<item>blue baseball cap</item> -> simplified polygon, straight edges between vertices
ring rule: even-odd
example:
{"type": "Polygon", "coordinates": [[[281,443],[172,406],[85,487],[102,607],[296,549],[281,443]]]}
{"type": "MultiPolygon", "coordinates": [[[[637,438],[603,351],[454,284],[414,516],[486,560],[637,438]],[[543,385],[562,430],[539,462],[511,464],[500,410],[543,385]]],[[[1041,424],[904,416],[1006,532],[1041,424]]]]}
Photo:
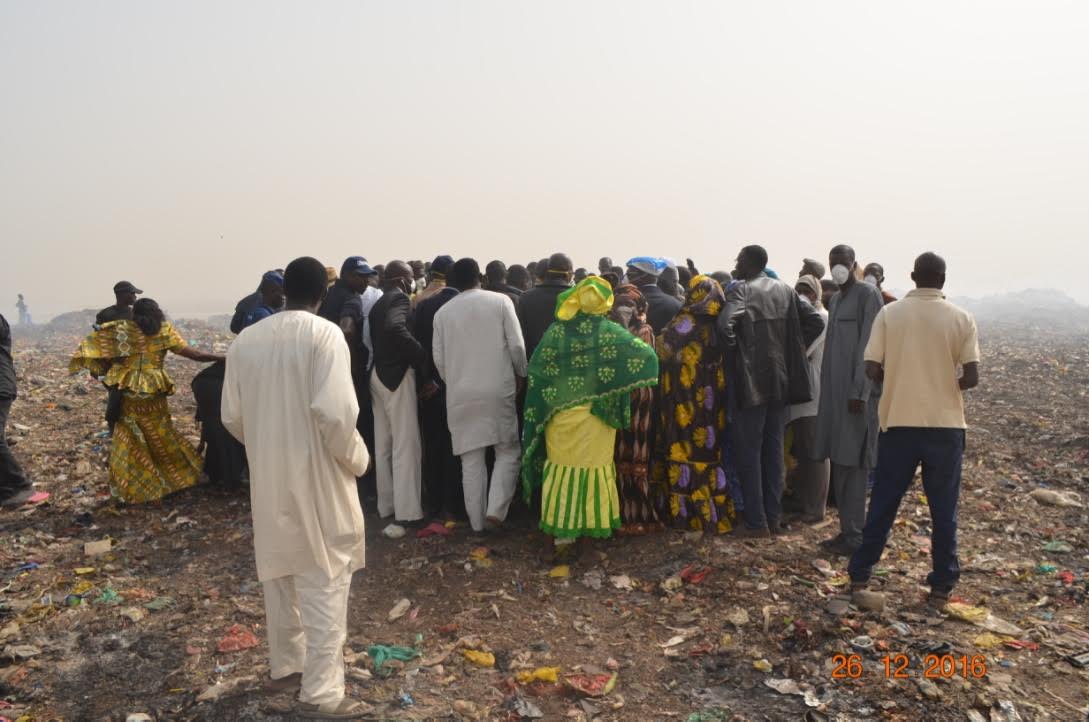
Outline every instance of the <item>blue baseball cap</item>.
{"type": "Polygon", "coordinates": [[[340,274],[342,277],[348,273],[355,273],[366,276],[373,275],[377,275],[377,272],[368,264],[367,259],[361,256],[353,256],[346,259],[342,265],[340,274]]]}
{"type": "Polygon", "coordinates": [[[268,271],[262,275],[262,284],[269,282],[275,283],[281,287],[284,285],[284,279],[282,273],[275,271],[268,271]]]}

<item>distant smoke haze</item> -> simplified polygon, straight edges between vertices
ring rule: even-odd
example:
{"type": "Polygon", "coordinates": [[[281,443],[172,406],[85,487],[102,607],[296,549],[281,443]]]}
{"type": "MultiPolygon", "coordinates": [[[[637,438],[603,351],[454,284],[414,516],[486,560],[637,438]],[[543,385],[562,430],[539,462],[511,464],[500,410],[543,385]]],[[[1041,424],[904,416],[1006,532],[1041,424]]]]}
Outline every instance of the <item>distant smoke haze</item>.
{"type": "Polygon", "coordinates": [[[907,288],[913,256],[934,249],[950,262],[949,294],[970,297],[1032,287],[1056,287],[1089,303],[1089,104],[1089,4],[1076,2],[681,2],[365,2],[156,3],[108,0],[101,2],[4,3],[0,8],[0,158],[0,311],[10,318],[20,291],[36,317],[112,303],[112,283],[131,279],[176,316],[229,312],[265,271],[306,253],[332,265],[355,253],[375,262],[449,254],[524,263],[562,249],[591,269],[600,255],[693,257],[703,270],[729,269],[740,245],[762,243],[779,273],[792,278],[806,255],[823,258],[837,241],[855,245],[861,261],[882,261],[892,288],[907,288]]]}

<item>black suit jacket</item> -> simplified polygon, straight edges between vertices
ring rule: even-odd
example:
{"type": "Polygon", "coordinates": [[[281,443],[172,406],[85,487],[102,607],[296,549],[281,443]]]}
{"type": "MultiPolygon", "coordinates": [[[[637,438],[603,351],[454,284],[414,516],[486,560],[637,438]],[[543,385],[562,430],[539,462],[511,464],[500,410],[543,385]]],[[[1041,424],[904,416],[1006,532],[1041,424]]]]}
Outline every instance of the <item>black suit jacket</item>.
{"type": "Polygon", "coordinates": [[[683,304],[676,298],[666,293],[655,284],[638,287],[648,304],[647,320],[656,335],[660,334],[681,309],[683,304]]]}
{"type": "Polygon", "coordinates": [[[557,300],[559,295],[571,287],[562,281],[548,281],[527,291],[520,296],[515,305],[526,348],[527,359],[531,359],[535,349],[554,320],[557,300]]]}
{"type": "Polygon", "coordinates": [[[369,314],[371,338],[374,354],[374,372],[385,387],[392,391],[397,389],[410,366],[415,369],[420,383],[424,382],[424,368],[428,353],[412,334],[411,305],[409,297],[397,288],[386,292],[374,305],[369,314]]]}

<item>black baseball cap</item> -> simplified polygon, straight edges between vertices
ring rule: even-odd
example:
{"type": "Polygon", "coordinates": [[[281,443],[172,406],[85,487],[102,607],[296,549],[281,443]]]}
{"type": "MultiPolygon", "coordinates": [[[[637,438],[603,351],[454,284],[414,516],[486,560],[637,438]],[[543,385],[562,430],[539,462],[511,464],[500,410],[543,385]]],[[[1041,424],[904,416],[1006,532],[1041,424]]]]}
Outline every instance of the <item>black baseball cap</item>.
{"type": "Polygon", "coordinates": [[[114,284],[113,290],[115,294],[128,293],[143,294],[142,290],[137,288],[135,285],[128,281],[122,281],[114,284]]]}
{"type": "Polygon", "coordinates": [[[446,275],[454,265],[454,259],[448,255],[438,255],[432,262],[430,268],[430,272],[434,274],[446,275]]]}

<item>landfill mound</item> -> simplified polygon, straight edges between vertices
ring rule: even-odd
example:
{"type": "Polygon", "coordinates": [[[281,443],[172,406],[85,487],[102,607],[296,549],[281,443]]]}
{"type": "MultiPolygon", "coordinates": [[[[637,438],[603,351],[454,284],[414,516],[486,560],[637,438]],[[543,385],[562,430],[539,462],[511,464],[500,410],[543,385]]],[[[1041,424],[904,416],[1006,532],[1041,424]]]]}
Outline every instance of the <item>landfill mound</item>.
{"type": "Polygon", "coordinates": [[[50,331],[57,332],[78,334],[89,328],[94,323],[98,312],[93,309],[83,309],[85,310],[67,312],[56,316],[51,319],[46,326],[50,331]]]}
{"type": "MultiPolygon", "coordinates": [[[[463,526],[424,538],[385,539],[381,523],[368,512],[368,567],[354,578],[349,617],[347,689],[373,707],[372,719],[775,720],[1063,720],[1084,718],[1089,700],[1089,616],[1086,612],[1089,481],[1089,350],[1084,337],[983,327],[982,386],[969,395],[969,437],[959,515],[962,580],[948,609],[928,611],[923,584],[929,565],[929,517],[919,484],[906,499],[875,579],[886,600],[878,611],[861,610],[846,599],[845,560],[821,555],[816,542],[835,533],[835,517],[766,543],[672,532],[596,543],[567,568],[540,560],[547,541],[524,520],[493,536],[475,537],[463,526]]],[[[119,506],[108,497],[102,387],[87,376],[68,377],[65,364],[80,335],[58,331],[20,340],[16,355],[21,393],[9,426],[16,454],[49,499],[0,515],[0,716],[15,719],[292,720],[290,695],[262,693],[268,672],[262,592],[254,570],[248,496],[198,487],[148,506],[119,506]]],[[[188,382],[199,366],[176,357],[168,363],[180,391],[170,402],[177,424],[193,440],[198,439],[188,382]]],[[[224,349],[231,336],[205,323],[180,323],[186,338],[206,349],[224,349]]]]}

